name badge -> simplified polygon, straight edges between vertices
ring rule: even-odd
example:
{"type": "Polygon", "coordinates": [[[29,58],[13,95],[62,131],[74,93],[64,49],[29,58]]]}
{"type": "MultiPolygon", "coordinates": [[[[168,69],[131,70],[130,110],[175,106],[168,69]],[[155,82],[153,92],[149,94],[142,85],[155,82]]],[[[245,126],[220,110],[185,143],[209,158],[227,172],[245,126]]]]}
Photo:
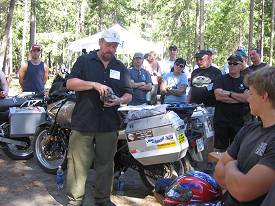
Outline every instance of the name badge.
{"type": "Polygon", "coordinates": [[[115,70],[112,70],[111,68],[110,73],[110,78],[111,78],[115,79],[120,80],[120,72],[115,70]]]}

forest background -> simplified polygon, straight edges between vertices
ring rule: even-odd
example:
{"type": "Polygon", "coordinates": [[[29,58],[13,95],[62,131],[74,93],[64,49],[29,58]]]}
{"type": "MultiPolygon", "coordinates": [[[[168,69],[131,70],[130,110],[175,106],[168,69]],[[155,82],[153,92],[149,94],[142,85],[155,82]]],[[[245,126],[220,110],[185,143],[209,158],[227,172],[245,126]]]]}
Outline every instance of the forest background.
{"type": "Polygon", "coordinates": [[[193,56],[196,50],[212,47],[216,49],[215,63],[221,66],[226,62],[226,58],[238,47],[252,48],[257,47],[261,48],[263,53],[263,61],[274,65],[274,20],[275,0],[157,0],[57,0],[0,0],[0,66],[7,76],[16,74],[21,63],[28,60],[30,46],[35,42],[43,46],[42,58],[51,68],[65,63],[70,66],[79,54],[69,52],[67,48],[69,42],[91,35],[110,27],[116,23],[148,40],[164,42],[165,58],[168,54],[168,47],[172,44],[178,45],[179,57],[185,58],[191,64],[195,63],[193,56]]]}

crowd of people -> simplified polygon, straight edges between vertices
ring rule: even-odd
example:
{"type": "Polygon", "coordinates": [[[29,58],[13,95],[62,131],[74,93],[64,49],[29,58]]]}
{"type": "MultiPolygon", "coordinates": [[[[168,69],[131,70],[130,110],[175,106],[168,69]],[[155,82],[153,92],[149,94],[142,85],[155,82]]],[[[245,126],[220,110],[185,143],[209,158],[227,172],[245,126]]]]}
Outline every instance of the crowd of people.
{"type": "MultiPolygon", "coordinates": [[[[69,142],[67,184],[68,205],[81,205],[85,194],[85,184],[90,166],[93,160],[96,173],[95,192],[94,197],[96,206],[114,206],[110,199],[113,177],[113,159],[116,151],[117,133],[120,123],[120,119],[117,113],[117,108],[122,104],[135,105],[165,103],[189,103],[202,104],[210,108],[215,108],[214,113],[215,148],[219,151],[224,152],[216,167],[215,178],[221,186],[227,189],[226,205],[260,205],[275,181],[275,89],[275,68],[261,62],[261,51],[257,48],[252,49],[247,52],[244,48],[239,48],[227,58],[227,63],[222,70],[217,67],[212,60],[216,52],[213,48],[197,51],[194,55],[196,65],[191,74],[186,68],[187,63],[185,59],[178,56],[178,49],[176,45],[169,46],[169,59],[158,62],[155,51],[144,54],[138,52],[133,55],[132,66],[128,68],[114,56],[120,41],[119,33],[111,30],[106,30],[99,40],[100,49],[89,53],[84,51],[74,64],[66,83],[67,89],[76,91],[77,99],[73,113],[71,127],[72,131],[69,142]],[[249,58],[253,64],[248,66],[249,58]]],[[[44,93],[44,85],[48,78],[48,66],[40,60],[41,47],[35,44],[31,47],[29,63],[21,65],[19,72],[19,81],[23,91],[30,91],[40,93],[44,93]]],[[[0,98],[5,98],[8,92],[8,86],[0,72],[1,84],[0,98]]]]}
{"type": "Polygon", "coordinates": [[[138,52],[134,54],[131,67],[127,69],[114,56],[119,43],[118,34],[114,32],[109,36],[107,31],[99,41],[100,49],[87,55],[81,56],[74,65],[71,76],[67,82],[67,88],[75,90],[80,94],[73,115],[73,130],[70,141],[68,186],[70,205],[80,205],[85,192],[84,187],[88,168],[86,159],[87,155],[95,158],[96,168],[105,179],[105,181],[96,178],[95,199],[97,205],[114,205],[110,199],[111,178],[112,170],[106,164],[110,164],[114,155],[115,149],[109,146],[114,144],[116,125],[115,121],[107,120],[106,116],[116,119],[113,113],[121,103],[127,103],[131,105],[165,103],[190,103],[203,104],[207,107],[214,108],[215,149],[224,152],[221,159],[217,164],[215,172],[215,177],[219,184],[227,190],[225,201],[226,205],[259,205],[263,200],[275,181],[275,164],[274,159],[275,147],[275,98],[273,89],[275,85],[275,68],[269,67],[261,61],[261,54],[257,48],[250,50],[248,54],[245,49],[239,48],[227,58],[228,70],[219,70],[212,60],[215,50],[211,49],[198,51],[194,55],[197,65],[190,75],[185,69],[187,60],[177,56],[178,48],[174,45],[169,47],[169,59],[158,62],[155,51],[145,54],[138,52]],[[100,97],[109,91],[114,91],[116,97],[108,103],[100,103],[100,97]],[[95,138],[95,147],[92,151],[90,147],[86,150],[80,149],[77,142],[83,142],[82,147],[88,147],[95,138]],[[108,155],[101,154],[106,148],[110,151],[108,155]],[[247,65],[249,57],[252,62],[252,66],[247,65]],[[99,117],[92,117],[92,113],[96,113],[99,117]],[[87,121],[94,124],[84,126],[87,121]],[[83,136],[87,140],[79,141],[83,136]],[[262,121],[257,121],[256,115],[262,121]],[[107,127],[110,123],[113,127],[107,127]],[[156,96],[161,96],[160,100],[156,96]]]}

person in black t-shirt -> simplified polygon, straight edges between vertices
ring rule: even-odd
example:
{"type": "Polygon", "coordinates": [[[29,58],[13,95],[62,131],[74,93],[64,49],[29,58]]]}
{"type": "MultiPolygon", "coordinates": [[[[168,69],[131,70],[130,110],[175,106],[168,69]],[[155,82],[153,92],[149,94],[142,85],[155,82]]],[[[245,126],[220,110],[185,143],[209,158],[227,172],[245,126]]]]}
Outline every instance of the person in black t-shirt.
{"type": "Polygon", "coordinates": [[[220,186],[226,189],[227,193],[225,199],[225,206],[259,206],[263,201],[275,182],[275,89],[275,67],[264,68],[248,74],[245,78],[245,84],[249,86],[249,95],[248,100],[251,111],[252,114],[261,118],[262,122],[252,122],[246,125],[239,131],[234,140],[225,153],[223,153],[215,168],[214,176],[220,186]]]}
{"type": "Polygon", "coordinates": [[[199,68],[194,70],[191,75],[191,81],[190,90],[188,95],[188,99],[189,103],[195,103],[199,104],[203,103],[206,106],[214,106],[215,104],[215,99],[214,94],[212,89],[213,85],[213,81],[217,76],[221,75],[221,71],[218,69],[210,65],[209,59],[208,56],[208,52],[205,50],[200,50],[195,54],[196,62],[199,67],[199,68]]]}
{"type": "Polygon", "coordinates": [[[216,103],[214,117],[215,144],[214,142],[215,148],[220,150],[225,151],[226,149],[233,140],[236,134],[240,129],[243,125],[243,117],[246,113],[248,93],[247,87],[244,85],[243,78],[240,73],[242,66],[243,60],[241,56],[235,55],[231,55],[228,59],[229,73],[218,77],[214,82],[213,88],[216,99],[216,103]]]}
{"type": "Polygon", "coordinates": [[[247,68],[251,71],[256,71],[256,70],[264,67],[268,65],[267,63],[261,62],[261,50],[258,48],[254,48],[249,51],[249,56],[252,62],[252,65],[251,65],[247,68]]]}
{"type": "Polygon", "coordinates": [[[126,104],[130,102],[132,98],[132,91],[129,72],[122,62],[116,59],[114,55],[120,42],[119,34],[115,31],[111,30],[104,31],[99,41],[100,49],[89,53],[90,54],[80,56],[75,63],[66,84],[68,89],[76,91],[77,99],[72,116],[71,126],[72,132],[69,139],[67,183],[67,187],[68,205],[81,205],[85,192],[85,184],[91,164],[94,162],[94,168],[96,172],[94,197],[95,201],[95,206],[114,206],[110,199],[113,177],[114,164],[113,159],[116,152],[117,144],[117,134],[120,124],[120,119],[117,110],[120,104],[126,104]]]}

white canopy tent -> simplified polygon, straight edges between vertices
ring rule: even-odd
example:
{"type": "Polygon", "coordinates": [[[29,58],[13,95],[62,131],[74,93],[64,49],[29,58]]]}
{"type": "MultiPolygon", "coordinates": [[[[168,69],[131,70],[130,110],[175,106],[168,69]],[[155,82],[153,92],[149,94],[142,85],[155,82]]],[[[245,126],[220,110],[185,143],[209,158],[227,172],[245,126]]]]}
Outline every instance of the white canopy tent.
{"type": "MultiPolygon", "coordinates": [[[[109,29],[117,31],[120,35],[121,43],[118,47],[117,52],[119,54],[133,54],[137,52],[147,53],[151,51],[154,51],[159,54],[163,55],[163,42],[158,42],[156,43],[148,41],[128,31],[122,27],[118,24],[117,24],[113,26],[109,28],[109,29]]],[[[99,48],[98,41],[104,31],[101,31],[91,36],[87,37],[71,42],[69,42],[68,47],[68,49],[76,52],[80,52],[84,47],[87,51],[91,51],[99,48]]]]}

